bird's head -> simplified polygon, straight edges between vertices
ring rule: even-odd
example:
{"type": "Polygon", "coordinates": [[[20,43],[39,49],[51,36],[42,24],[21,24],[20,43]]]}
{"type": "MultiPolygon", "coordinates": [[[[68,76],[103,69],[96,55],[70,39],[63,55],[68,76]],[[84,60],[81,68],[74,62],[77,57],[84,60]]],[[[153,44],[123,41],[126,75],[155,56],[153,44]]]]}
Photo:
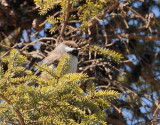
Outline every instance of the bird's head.
{"type": "Polygon", "coordinates": [[[73,41],[65,41],[63,42],[56,47],[55,50],[56,51],[58,51],[65,54],[67,53],[73,55],[77,57],[78,55],[78,51],[79,53],[80,48],[78,48],[78,45],[73,41]]]}

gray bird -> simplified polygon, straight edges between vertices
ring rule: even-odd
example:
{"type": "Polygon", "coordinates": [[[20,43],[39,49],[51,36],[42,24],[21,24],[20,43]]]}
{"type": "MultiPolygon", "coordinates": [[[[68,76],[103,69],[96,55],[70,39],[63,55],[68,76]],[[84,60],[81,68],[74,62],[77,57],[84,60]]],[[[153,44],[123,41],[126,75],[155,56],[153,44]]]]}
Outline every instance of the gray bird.
{"type": "MultiPolygon", "coordinates": [[[[67,73],[75,73],[77,71],[78,59],[78,53],[80,48],[78,48],[78,45],[73,41],[65,41],[61,43],[55,48],[55,49],[48,54],[48,56],[43,59],[42,63],[47,65],[55,71],[56,71],[57,66],[61,58],[64,54],[69,54],[70,56],[70,63],[68,68],[66,72],[67,73]]],[[[44,77],[42,74],[41,77],[44,77]]]]}

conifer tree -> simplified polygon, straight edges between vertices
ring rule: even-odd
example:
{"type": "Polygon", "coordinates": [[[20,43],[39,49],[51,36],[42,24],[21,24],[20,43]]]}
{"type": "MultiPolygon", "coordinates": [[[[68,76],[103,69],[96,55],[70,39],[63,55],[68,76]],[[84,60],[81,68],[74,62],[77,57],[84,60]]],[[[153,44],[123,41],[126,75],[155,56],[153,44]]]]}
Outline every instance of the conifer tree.
{"type": "MultiPolygon", "coordinates": [[[[121,125],[128,124],[152,124],[154,125],[159,123],[159,100],[160,96],[159,91],[160,87],[159,83],[160,67],[159,52],[160,48],[159,44],[160,36],[159,31],[160,27],[159,2],[158,0],[74,0],[0,0],[0,7],[0,78],[1,82],[0,86],[2,91],[0,99],[3,100],[8,99],[9,101],[2,101],[0,108],[4,111],[5,115],[0,115],[1,121],[9,122],[12,124],[17,124],[23,121],[27,124],[30,124],[26,117],[20,117],[24,115],[22,109],[28,110],[30,114],[27,115],[27,118],[31,120],[33,125],[37,122],[41,124],[44,119],[49,120],[54,119],[46,117],[48,110],[40,107],[45,113],[38,109],[32,110],[39,106],[40,94],[34,94],[42,89],[47,89],[50,93],[48,86],[57,86],[63,84],[63,78],[68,78],[73,75],[74,79],[82,75],[85,77],[82,81],[76,81],[80,87],[75,89],[80,93],[85,93],[85,97],[90,96],[86,93],[94,93],[89,91],[92,87],[99,92],[112,90],[121,93],[121,97],[111,101],[107,99],[112,108],[108,108],[107,103],[101,105],[96,105],[100,109],[104,109],[107,115],[106,119],[102,120],[110,124],[117,124],[121,125]],[[60,68],[59,72],[55,73],[45,65],[40,65],[39,62],[49,54],[57,45],[65,40],[72,40],[76,42],[81,49],[78,58],[79,58],[78,69],[77,73],[68,75],[60,68]],[[35,67],[40,69],[48,76],[47,80],[42,79],[38,76],[33,75],[35,71],[35,67]],[[34,105],[21,106],[25,103],[31,104],[31,100],[35,100],[34,105]],[[22,100],[22,97],[26,98],[30,96],[29,103],[26,99],[22,100]],[[26,97],[24,93],[31,92],[26,97]],[[36,121],[30,119],[36,117],[36,121]],[[63,76],[58,73],[62,72],[63,76]],[[14,59],[17,59],[16,64],[14,59]]],[[[82,110],[82,107],[76,105],[78,101],[71,99],[75,103],[71,106],[77,106],[79,110],[73,113],[69,118],[78,124],[86,118],[78,118],[83,115],[78,114],[81,109],[90,119],[97,110],[89,109],[82,110]]],[[[68,89],[64,102],[71,96],[68,89]]],[[[94,117],[100,122],[99,118],[96,116],[94,117]]],[[[75,93],[71,93],[75,99],[75,93]]],[[[43,100],[48,104],[49,100],[43,100]]],[[[77,98],[78,100],[81,96],[80,94],[77,98]]],[[[68,115],[60,115],[65,117],[68,115]]],[[[69,64],[65,63],[66,67],[69,64]]],[[[49,99],[54,96],[52,95],[49,99]]],[[[96,101],[101,102],[101,100],[96,101]]]]}
{"type": "Polygon", "coordinates": [[[17,124],[26,125],[35,124],[39,125],[44,124],[50,125],[50,124],[54,125],[83,124],[106,124],[105,120],[107,113],[106,115],[105,108],[110,109],[110,103],[108,102],[119,97],[121,94],[113,90],[103,91],[97,91],[93,82],[88,85],[86,93],[80,87],[81,82],[86,81],[88,77],[87,74],[80,73],[76,73],[64,74],[68,66],[70,58],[68,55],[64,55],[58,65],[57,71],[55,72],[48,67],[47,66],[38,64],[37,67],[43,71],[46,71],[46,75],[50,76],[48,80],[45,80],[40,77],[35,76],[31,71],[25,69],[23,65],[26,63],[26,57],[19,54],[18,50],[13,49],[9,56],[4,57],[2,60],[4,63],[8,63],[8,69],[5,73],[2,66],[0,69],[1,76],[0,84],[0,95],[1,99],[0,118],[1,124],[17,124]],[[28,85],[28,81],[31,85],[31,83],[38,83],[38,86],[28,85]]]}

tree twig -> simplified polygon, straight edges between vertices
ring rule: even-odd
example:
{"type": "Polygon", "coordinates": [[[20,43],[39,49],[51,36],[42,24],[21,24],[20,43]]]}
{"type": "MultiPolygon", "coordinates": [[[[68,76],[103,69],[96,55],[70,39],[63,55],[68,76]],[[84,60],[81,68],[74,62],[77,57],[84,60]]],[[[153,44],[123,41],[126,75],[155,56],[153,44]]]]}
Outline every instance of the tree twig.
{"type": "MultiPolygon", "coordinates": [[[[21,125],[25,125],[24,120],[21,114],[18,109],[14,109],[14,110],[16,113],[18,117],[21,124],[21,125]]],[[[1,94],[0,93],[0,97],[4,100],[9,104],[10,104],[10,102],[6,97],[1,94]]]]}
{"type": "Polygon", "coordinates": [[[64,30],[65,32],[66,25],[68,22],[69,17],[70,5],[70,0],[67,0],[67,9],[66,14],[64,18],[65,18],[63,23],[62,26],[61,32],[60,33],[62,37],[64,34],[64,30]]]}

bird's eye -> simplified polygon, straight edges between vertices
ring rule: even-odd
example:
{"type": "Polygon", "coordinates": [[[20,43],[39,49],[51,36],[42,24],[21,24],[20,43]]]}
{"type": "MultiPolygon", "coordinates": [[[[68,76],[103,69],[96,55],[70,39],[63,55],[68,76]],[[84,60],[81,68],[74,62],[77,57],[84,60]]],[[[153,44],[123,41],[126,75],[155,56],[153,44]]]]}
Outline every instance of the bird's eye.
{"type": "Polygon", "coordinates": [[[72,47],[71,44],[69,47],[73,48],[72,47]]]}

